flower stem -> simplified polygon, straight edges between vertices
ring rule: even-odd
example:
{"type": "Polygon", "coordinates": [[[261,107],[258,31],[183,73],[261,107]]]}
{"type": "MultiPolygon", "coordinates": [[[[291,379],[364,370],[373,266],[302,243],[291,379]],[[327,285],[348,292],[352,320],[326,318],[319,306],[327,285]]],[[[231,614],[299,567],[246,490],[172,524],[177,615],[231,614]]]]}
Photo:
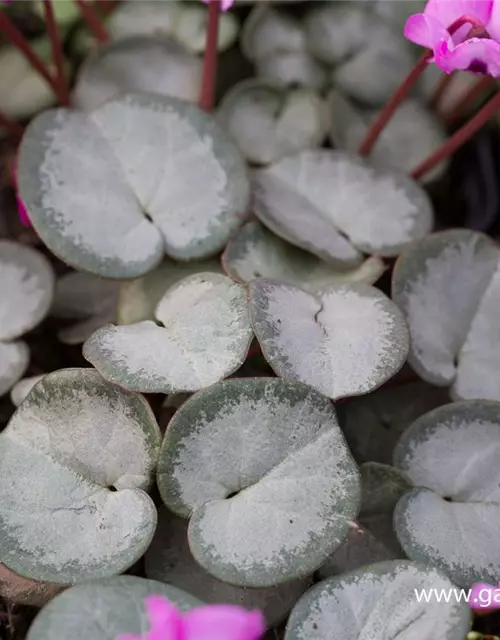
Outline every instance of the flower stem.
{"type": "Polygon", "coordinates": [[[221,0],[211,0],[208,4],[208,19],[207,36],[205,50],[201,92],[198,106],[208,112],[212,111],[214,99],[217,64],[218,41],[219,19],[221,7],[221,0]]]}
{"type": "Polygon", "coordinates": [[[109,41],[109,35],[106,28],[100,19],[93,6],[86,1],[88,0],[75,0],[75,2],[79,8],[83,18],[99,43],[104,44],[109,41]]]}
{"type": "Polygon", "coordinates": [[[47,82],[53,89],[56,95],[58,95],[58,88],[56,80],[52,76],[48,68],[42,59],[33,49],[28,41],[9,18],[4,10],[0,10],[0,30],[15,47],[20,50],[32,66],[47,82]]]}
{"type": "Polygon", "coordinates": [[[24,132],[24,128],[16,121],[12,120],[2,113],[0,111],[0,125],[6,132],[8,134],[16,138],[20,138],[24,132]]]}
{"type": "Polygon", "coordinates": [[[493,77],[489,76],[483,76],[479,80],[460,96],[453,106],[441,117],[446,125],[451,126],[457,122],[468,105],[481,97],[483,93],[493,85],[495,81],[493,77]]]}
{"type": "Polygon", "coordinates": [[[432,154],[417,167],[414,170],[411,175],[415,180],[419,179],[434,168],[438,164],[450,156],[472,137],[500,108],[500,93],[496,93],[479,112],[457,131],[447,140],[432,154]]]}
{"type": "Polygon", "coordinates": [[[450,74],[444,74],[439,81],[428,103],[429,109],[437,109],[442,99],[452,82],[455,76],[455,72],[450,74]]]}
{"type": "Polygon", "coordinates": [[[45,19],[48,34],[51,42],[53,61],[56,73],[57,92],[60,104],[64,106],[68,106],[70,102],[68,85],[66,80],[65,73],[63,51],[58,27],[54,16],[54,12],[52,4],[52,0],[43,0],[45,19]]]}
{"type": "MultiPolygon", "coordinates": [[[[366,156],[370,153],[377,141],[381,133],[402,101],[404,100],[426,67],[427,63],[433,52],[430,50],[425,50],[421,55],[415,66],[385,106],[373,124],[368,133],[359,150],[359,155],[366,156]]],[[[464,15],[459,18],[447,29],[451,36],[459,29],[466,24],[470,25],[472,31],[483,26],[472,16],[464,15]]]]}
{"type": "Polygon", "coordinates": [[[359,155],[364,156],[369,155],[383,130],[400,104],[407,96],[415,84],[422,73],[426,68],[428,59],[431,57],[432,53],[426,50],[420,57],[414,67],[397,90],[386,104],[382,111],[372,125],[359,149],[359,155]]]}

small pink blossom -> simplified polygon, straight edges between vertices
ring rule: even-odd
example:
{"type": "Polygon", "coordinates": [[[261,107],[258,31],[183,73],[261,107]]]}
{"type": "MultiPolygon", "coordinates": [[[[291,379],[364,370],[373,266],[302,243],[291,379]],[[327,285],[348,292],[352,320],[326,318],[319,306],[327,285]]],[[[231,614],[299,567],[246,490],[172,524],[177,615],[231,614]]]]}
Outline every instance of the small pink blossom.
{"type": "Polygon", "coordinates": [[[208,605],[193,609],[187,612],[182,612],[165,597],[158,595],[153,595],[145,598],[145,607],[150,625],[149,631],[142,635],[126,634],[118,636],[115,640],[258,640],[265,631],[265,622],[261,611],[249,611],[238,606],[230,605],[208,605]]]}
{"type": "Polygon", "coordinates": [[[500,584],[496,587],[492,585],[484,583],[476,583],[471,587],[469,599],[469,605],[472,610],[479,615],[489,613],[495,611],[500,610],[500,584]]]}
{"type": "Polygon", "coordinates": [[[500,9],[499,2],[494,0],[428,0],[423,13],[415,14],[409,17],[405,25],[404,34],[410,41],[432,50],[434,55],[429,61],[434,62],[447,73],[457,70],[467,70],[475,74],[482,74],[500,77],[500,9]],[[461,19],[464,23],[450,33],[449,29],[461,19]]]}
{"type": "MultiPolygon", "coordinates": [[[[221,0],[221,10],[224,12],[228,10],[233,5],[234,1],[235,0],[221,0]]],[[[206,4],[207,4],[212,0],[201,0],[206,4]]]]}

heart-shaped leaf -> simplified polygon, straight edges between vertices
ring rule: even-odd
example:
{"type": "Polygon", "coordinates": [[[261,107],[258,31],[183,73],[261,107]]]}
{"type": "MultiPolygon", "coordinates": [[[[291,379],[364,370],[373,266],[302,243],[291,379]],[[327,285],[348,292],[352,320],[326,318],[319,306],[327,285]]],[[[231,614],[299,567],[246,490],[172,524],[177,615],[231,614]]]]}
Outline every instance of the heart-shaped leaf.
{"type": "Polygon", "coordinates": [[[409,339],[408,331],[402,315],[394,304],[379,290],[365,284],[331,286],[320,293],[311,294],[296,287],[258,278],[250,283],[250,307],[253,327],[265,358],[279,376],[297,379],[310,385],[329,397],[336,399],[346,396],[359,395],[372,391],[389,379],[401,368],[407,356],[409,339]]]}
{"type": "Polygon", "coordinates": [[[145,556],[146,575],[150,578],[171,584],[182,589],[208,603],[225,603],[238,605],[250,610],[258,609],[264,612],[269,628],[283,620],[301,595],[307,590],[311,583],[309,578],[291,581],[281,585],[264,588],[251,589],[234,586],[216,579],[204,570],[194,559],[188,545],[188,521],[174,515],[163,506],[159,511],[158,527],[154,539],[145,556]]]}
{"type": "Polygon", "coordinates": [[[406,176],[393,170],[370,164],[347,152],[320,149],[302,151],[265,168],[254,171],[252,178],[252,194],[255,213],[264,224],[281,237],[331,263],[344,269],[358,266],[363,260],[362,251],[384,256],[395,256],[410,242],[427,234],[433,226],[433,214],[429,198],[418,185],[406,176]]]}
{"type": "MultiPolygon", "coordinates": [[[[408,174],[440,146],[446,140],[446,134],[438,118],[416,100],[405,100],[398,108],[381,134],[370,156],[376,162],[402,170],[408,174]]],[[[331,124],[330,137],[333,144],[342,149],[356,153],[367,134],[370,125],[378,115],[377,111],[361,112],[356,110],[340,92],[332,90],[327,98],[331,115],[331,124]]],[[[430,182],[440,177],[448,166],[448,162],[443,162],[425,176],[425,181],[430,182]]]]}
{"type": "MultiPolygon", "coordinates": [[[[163,37],[132,36],[112,43],[93,52],[79,70],[73,95],[73,104],[87,113],[104,105],[107,101],[125,93],[150,92],[174,97],[193,102],[197,100],[201,81],[202,71],[201,61],[171,39],[163,37]]],[[[142,3],[127,2],[120,6],[141,5],[142,3]]],[[[163,6],[171,3],[153,2],[152,4],[163,6]]]]}
{"type": "Polygon", "coordinates": [[[61,584],[73,583],[116,574],[128,568],[144,553],[154,534],[157,516],[153,502],[145,492],[150,483],[159,447],[160,433],[149,405],[142,397],[123,390],[103,380],[97,372],[89,369],[66,369],[46,375],[31,391],[0,436],[0,559],[9,568],[25,577],[61,584]]]}
{"type": "Polygon", "coordinates": [[[480,398],[500,400],[500,380],[496,374],[500,365],[500,347],[497,338],[497,318],[500,313],[500,253],[494,241],[480,233],[456,229],[433,234],[408,248],[397,262],[393,274],[392,298],[406,316],[411,334],[410,364],[424,380],[440,386],[450,386],[452,398],[480,398]]]}
{"type": "Polygon", "coordinates": [[[27,640],[113,640],[120,634],[141,634],[150,626],[144,607],[144,599],[150,595],[163,595],[183,611],[204,604],[176,587],[155,581],[129,575],[117,576],[72,587],[56,597],[38,613],[28,633],[27,640]]]}
{"type": "Polygon", "coordinates": [[[350,399],[338,406],[338,416],[341,427],[345,435],[351,451],[358,462],[372,461],[391,465],[393,450],[402,433],[419,417],[428,411],[449,402],[449,396],[446,389],[435,387],[421,381],[380,389],[366,396],[350,399]]]}
{"type": "Polygon", "coordinates": [[[295,88],[288,90],[276,83],[260,79],[249,79],[241,82],[234,86],[221,102],[217,114],[220,123],[236,141],[241,152],[250,163],[265,165],[305,148],[320,146],[325,136],[328,127],[325,101],[313,90],[302,88],[295,88]]]}
{"type": "Polygon", "coordinates": [[[417,420],[402,436],[394,452],[394,464],[409,476],[416,488],[397,503],[394,520],[396,532],[403,548],[410,558],[430,563],[447,573],[454,582],[466,588],[475,582],[497,582],[500,571],[500,469],[498,463],[500,452],[500,402],[472,400],[449,404],[428,413],[417,420]]]}
{"type": "Polygon", "coordinates": [[[117,316],[119,324],[131,324],[145,320],[154,320],[156,307],[167,290],[173,285],[187,276],[205,272],[222,273],[222,268],[219,260],[214,259],[201,262],[177,263],[167,259],[159,267],[140,278],[125,282],[121,286],[119,295],[117,316]]]}
{"type": "Polygon", "coordinates": [[[173,257],[185,260],[205,257],[215,253],[225,245],[231,233],[239,224],[239,213],[247,209],[249,189],[245,166],[235,147],[210,116],[186,102],[153,94],[129,94],[108,102],[88,115],[69,109],[46,111],[33,120],[25,134],[20,149],[18,175],[20,194],[35,228],[47,246],[55,253],[79,269],[114,278],[129,278],[142,275],[158,265],[165,251],[173,257]]]}
{"type": "Polygon", "coordinates": [[[234,372],[244,361],[253,335],[249,319],[245,289],[225,276],[212,273],[204,273],[185,278],[168,290],[157,305],[156,317],[162,326],[150,321],[122,326],[110,325],[99,330],[85,342],[83,349],[84,357],[98,369],[104,377],[129,389],[140,391],[166,393],[196,390],[208,386],[234,372]]]}
{"type": "Polygon", "coordinates": [[[142,0],[138,2],[128,2],[120,3],[113,11],[108,21],[108,28],[113,39],[118,40],[134,35],[152,36],[157,35],[163,39],[173,35],[181,13],[183,9],[183,3],[173,0],[166,2],[159,2],[155,0],[142,0]]]}
{"type": "MultiPolygon", "coordinates": [[[[3,45],[0,54],[0,110],[8,117],[14,119],[23,119],[31,117],[38,112],[49,107],[54,104],[54,92],[49,85],[31,65],[21,51],[14,47],[3,45]]],[[[50,49],[48,39],[44,37],[34,41],[32,45],[38,54],[49,53],[50,49]]]]}
{"type": "Polygon", "coordinates": [[[42,375],[37,375],[23,378],[13,386],[10,392],[10,397],[13,404],[17,407],[22,403],[29,393],[34,386],[43,378],[45,374],[40,374],[42,375]]]}
{"type": "Polygon", "coordinates": [[[33,328],[46,316],[51,306],[54,293],[55,279],[51,265],[42,254],[31,248],[12,241],[1,240],[0,248],[0,341],[7,341],[17,338],[33,328]]]}
{"type": "Polygon", "coordinates": [[[406,561],[392,561],[377,563],[321,582],[307,592],[299,601],[292,612],[286,628],[285,640],[330,640],[335,637],[344,640],[410,640],[458,640],[465,637],[471,625],[471,613],[467,603],[452,598],[448,601],[434,599],[427,603],[422,597],[422,591],[437,589],[437,593],[452,592],[454,584],[437,570],[406,561]],[[416,597],[417,593],[421,598],[420,602],[416,597]]]}
{"type": "Polygon", "coordinates": [[[325,3],[316,5],[307,13],[304,23],[306,40],[309,50],[319,59],[330,65],[336,65],[333,72],[334,83],[359,101],[372,105],[382,105],[397,88],[414,64],[414,57],[408,42],[404,38],[401,30],[397,30],[374,13],[366,10],[367,3],[325,3]]]}
{"type": "Polygon", "coordinates": [[[251,220],[241,227],[230,240],[222,257],[224,269],[231,278],[243,283],[248,283],[256,278],[264,277],[295,285],[312,293],[329,287],[334,284],[361,282],[372,284],[382,275],[385,269],[383,261],[377,257],[369,257],[358,267],[349,271],[338,271],[315,256],[288,243],[272,233],[256,220],[251,220]]]}
{"type": "Polygon", "coordinates": [[[119,281],[100,278],[86,272],[70,272],[57,280],[56,291],[51,313],[54,317],[69,319],[77,319],[81,321],[62,329],[58,333],[59,340],[66,344],[81,344],[95,331],[106,324],[116,321],[118,297],[120,286],[119,281]]]}
{"type": "Polygon", "coordinates": [[[308,575],[318,568],[346,537],[350,520],[356,516],[360,498],[359,475],[337,423],[332,405],[326,398],[301,383],[273,378],[227,380],[195,394],[183,404],[171,421],[163,443],[158,466],[157,479],[162,498],[169,508],[179,515],[190,518],[188,533],[190,549],[196,561],[216,578],[239,586],[268,587],[308,575]]]}
{"type": "Polygon", "coordinates": [[[249,60],[256,61],[264,59],[278,52],[302,52],[306,50],[305,38],[300,22],[284,12],[277,11],[266,4],[257,5],[253,9],[244,24],[240,40],[243,53],[249,60]]]}

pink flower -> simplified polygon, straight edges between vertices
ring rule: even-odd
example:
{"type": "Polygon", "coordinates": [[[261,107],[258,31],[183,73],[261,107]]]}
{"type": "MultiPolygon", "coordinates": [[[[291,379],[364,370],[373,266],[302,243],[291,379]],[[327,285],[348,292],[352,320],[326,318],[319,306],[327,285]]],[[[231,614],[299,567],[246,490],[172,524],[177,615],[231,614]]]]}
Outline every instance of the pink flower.
{"type": "Polygon", "coordinates": [[[475,583],[470,590],[469,605],[472,610],[479,615],[489,613],[500,609],[500,582],[497,588],[492,585],[484,583],[475,583]]]}
{"type": "Polygon", "coordinates": [[[413,15],[408,18],[404,31],[405,36],[411,41],[432,50],[435,55],[429,61],[434,62],[448,74],[457,69],[467,70],[475,74],[485,74],[500,78],[500,9],[499,2],[494,0],[428,0],[423,13],[413,15]]]}
{"type": "Polygon", "coordinates": [[[238,606],[228,605],[208,605],[183,613],[164,596],[152,595],[145,598],[145,607],[150,625],[149,631],[141,636],[130,634],[121,635],[115,640],[258,640],[265,631],[265,623],[264,618],[260,611],[248,611],[238,606]]]}
{"type": "MultiPolygon", "coordinates": [[[[234,1],[235,0],[221,0],[221,8],[223,12],[227,11],[233,5],[234,1]]],[[[211,1],[209,0],[201,0],[206,4],[209,4],[207,3],[211,1]]]]}

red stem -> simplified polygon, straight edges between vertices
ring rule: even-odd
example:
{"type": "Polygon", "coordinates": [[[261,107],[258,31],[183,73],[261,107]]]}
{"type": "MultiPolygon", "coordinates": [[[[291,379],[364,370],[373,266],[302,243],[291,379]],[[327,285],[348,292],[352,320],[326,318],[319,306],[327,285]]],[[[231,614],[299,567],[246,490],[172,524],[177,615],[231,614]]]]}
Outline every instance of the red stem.
{"type": "Polygon", "coordinates": [[[494,84],[495,80],[493,77],[485,76],[480,79],[460,96],[455,103],[442,117],[446,125],[450,126],[456,123],[460,118],[463,112],[469,103],[473,103],[476,99],[480,98],[483,93],[494,84]]]}
{"type": "Polygon", "coordinates": [[[432,154],[417,167],[411,174],[415,180],[419,179],[434,168],[438,164],[450,156],[474,135],[500,108],[500,92],[493,96],[479,112],[457,131],[447,140],[432,154]]]}
{"type": "Polygon", "coordinates": [[[440,102],[451,84],[456,74],[452,73],[450,74],[444,74],[439,81],[428,103],[429,109],[437,109],[440,102]]]}
{"type": "Polygon", "coordinates": [[[93,6],[86,1],[88,0],[75,0],[85,21],[99,43],[104,44],[109,41],[109,34],[106,28],[100,19],[93,6]]]}
{"type": "MultiPolygon", "coordinates": [[[[426,50],[422,54],[414,67],[387,103],[369,130],[365,139],[361,145],[359,151],[360,156],[367,156],[371,152],[381,133],[389,121],[399,105],[406,97],[426,67],[428,59],[432,56],[432,51],[426,50]]],[[[473,29],[483,27],[475,18],[465,15],[455,21],[448,29],[450,36],[466,24],[470,24],[473,29]]]]}
{"type": "Polygon", "coordinates": [[[208,22],[203,71],[202,84],[201,92],[199,102],[199,107],[210,113],[213,107],[215,82],[217,69],[218,35],[221,0],[210,0],[208,4],[208,22]]]}
{"type": "Polygon", "coordinates": [[[13,45],[19,49],[27,59],[35,70],[42,76],[53,89],[58,96],[58,88],[56,80],[52,76],[48,68],[42,59],[33,49],[28,41],[17,28],[9,18],[4,10],[0,10],[0,29],[13,45]]]}
{"type": "Polygon", "coordinates": [[[57,92],[60,104],[67,107],[70,103],[68,86],[66,81],[64,63],[63,51],[58,27],[54,15],[52,0],[43,0],[44,11],[47,30],[51,43],[53,60],[56,72],[56,76],[57,92]]]}
{"type": "Polygon", "coordinates": [[[0,112],[0,126],[3,127],[6,132],[13,137],[20,138],[24,132],[24,128],[17,122],[12,120],[0,112]]]}
{"type": "Polygon", "coordinates": [[[407,96],[426,67],[428,59],[431,57],[432,53],[426,50],[420,57],[414,67],[397,90],[386,104],[376,120],[372,125],[359,149],[359,155],[364,156],[369,155],[383,130],[400,104],[407,96]]]}

